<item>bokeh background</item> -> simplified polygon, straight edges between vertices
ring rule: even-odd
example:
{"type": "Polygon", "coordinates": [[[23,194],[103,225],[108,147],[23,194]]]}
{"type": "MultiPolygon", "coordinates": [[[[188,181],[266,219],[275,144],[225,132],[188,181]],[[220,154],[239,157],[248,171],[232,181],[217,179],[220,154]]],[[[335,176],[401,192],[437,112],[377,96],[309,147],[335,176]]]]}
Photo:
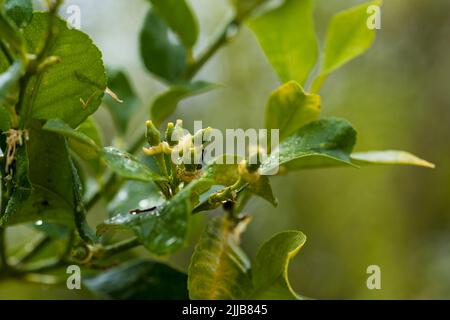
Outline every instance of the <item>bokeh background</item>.
{"type": "MultiPolygon", "coordinates": [[[[378,167],[358,169],[329,169],[298,172],[272,179],[274,191],[279,200],[278,209],[256,198],[245,208],[254,218],[243,238],[243,247],[253,258],[259,245],[275,233],[287,229],[300,229],[308,236],[307,244],[290,265],[290,277],[294,288],[303,295],[320,299],[450,299],[450,21],[450,2],[446,0],[385,0],[382,12],[382,28],[372,49],[367,54],[348,65],[329,78],[322,92],[323,114],[347,118],[359,132],[357,150],[406,149],[436,163],[437,168],[432,170],[404,167],[378,167]],[[381,266],[382,290],[368,290],[366,286],[366,268],[373,264],[381,266]]],[[[262,126],[264,108],[269,93],[280,84],[250,31],[244,28],[235,41],[220,51],[197,77],[222,84],[224,88],[183,102],[172,119],[183,118],[188,125],[195,120],[203,120],[204,125],[220,128],[258,128],[262,126]]],[[[138,34],[149,4],[144,0],[72,0],[65,3],[79,5],[82,13],[82,30],[88,33],[103,52],[106,65],[126,70],[142,102],[142,111],[134,118],[141,135],[142,119],[148,118],[148,108],[155,95],[165,89],[145,71],[139,56],[138,34]]],[[[202,32],[196,51],[201,51],[222,28],[232,14],[227,0],[190,0],[199,19],[202,32]]],[[[71,292],[66,289],[33,285],[14,281],[0,284],[0,298],[89,298],[86,292],[71,292]]],[[[365,1],[347,0],[316,0],[316,28],[322,45],[329,19],[335,12],[365,1]]],[[[165,260],[182,271],[187,269],[192,246],[165,260]]],[[[95,116],[104,129],[105,141],[111,141],[111,120],[106,111],[102,110],[95,116]]],[[[194,242],[204,225],[204,218],[198,216],[192,236],[194,242]]],[[[104,208],[99,206],[89,222],[95,223],[104,219],[104,208]]],[[[148,255],[143,250],[136,254],[148,255]]]]}

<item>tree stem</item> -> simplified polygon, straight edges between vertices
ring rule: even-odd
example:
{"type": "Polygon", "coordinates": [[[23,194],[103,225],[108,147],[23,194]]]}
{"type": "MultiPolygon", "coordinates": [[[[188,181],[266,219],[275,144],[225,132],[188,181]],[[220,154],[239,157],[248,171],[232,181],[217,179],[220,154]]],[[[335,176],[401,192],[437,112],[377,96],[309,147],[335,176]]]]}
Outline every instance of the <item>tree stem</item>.
{"type": "Polygon", "coordinates": [[[141,244],[140,240],[136,237],[135,237],[123,241],[118,243],[103,247],[102,250],[102,258],[104,258],[112,256],[123,252],[132,249],[141,245],[141,244]]]}

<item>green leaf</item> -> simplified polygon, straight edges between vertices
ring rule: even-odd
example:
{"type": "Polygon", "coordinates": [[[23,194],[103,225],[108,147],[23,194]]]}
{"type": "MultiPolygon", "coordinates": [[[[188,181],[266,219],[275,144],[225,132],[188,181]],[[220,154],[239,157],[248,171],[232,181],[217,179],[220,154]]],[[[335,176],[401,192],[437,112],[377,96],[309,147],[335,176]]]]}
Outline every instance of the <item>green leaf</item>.
{"type": "Polygon", "coordinates": [[[127,181],[121,189],[117,193],[115,197],[109,202],[108,208],[109,216],[111,217],[124,212],[129,212],[136,209],[143,210],[163,205],[166,200],[164,196],[160,191],[155,184],[147,182],[135,181],[127,181]]]}
{"type": "MultiPolygon", "coordinates": [[[[22,158],[17,160],[19,168],[29,166],[27,174],[32,187],[31,194],[28,198],[21,195],[23,190],[29,192],[25,182],[19,184],[18,195],[15,190],[8,206],[16,205],[14,200],[17,196],[21,201],[21,207],[12,211],[7,210],[7,221],[8,225],[40,220],[51,223],[57,223],[73,225],[74,219],[74,201],[72,168],[69,157],[67,145],[64,138],[56,134],[42,130],[37,124],[33,124],[29,129],[29,140],[27,143],[27,148],[29,163],[28,165],[22,158]]],[[[26,176],[25,173],[25,169],[16,170],[16,174],[20,180],[25,180],[26,176]]]]}
{"type": "Polygon", "coordinates": [[[5,42],[13,49],[17,52],[24,54],[24,41],[23,37],[21,33],[15,24],[7,15],[1,7],[0,9],[0,39],[5,42]]]}
{"type": "Polygon", "coordinates": [[[187,98],[207,92],[214,89],[218,88],[218,86],[214,84],[202,81],[199,81],[188,84],[175,86],[171,88],[156,98],[152,105],[151,110],[151,118],[156,124],[160,124],[174,113],[180,101],[187,98]]]}
{"type": "Polygon", "coordinates": [[[288,268],[290,260],[297,254],[304,244],[306,240],[305,235],[298,231],[286,231],[276,235],[264,244],[258,251],[252,272],[253,285],[255,290],[250,299],[277,300],[285,300],[302,299],[299,295],[295,293],[290,284],[288,278],[288,268]]]}
{"type": "Polygon", "coordinates": [[[17,86],[18,82],[24,71],[22,62],[18,61],[11,65],[8,70],[0,75],[0,105],[3,105],[6,101],[7,97],[10,93],[14,86],[17,86]]]}
{"type": "Polygon", "coordinates": [[[244,252],[238,247],[239,227],[227,219],[222,217],[216,217],[209,222],[206,229],[198,243],[191,258],[188,274],[188,286],[190,299],[197,300],[220,300],[243,299],[247,297],[251,291],[250,267],[250,263],[244,252]]]}
{"type": "Polygon", "coordinates": [[[21,28],[31,21],[33,12],[33,7],[32,0],[6,0],[4,7],[8,16],[14,21],[19,28],[21,28]]]}
{"type": "MultiPolygon", "coordinates": [[[[99,178],[103,172],[104,173],[106,166],[103,160],[102,161],[101,153],[94,153],[92,147],[76,140],[77,139],[68,139],[70,149],[75,152],[75,154],[85,161],[86,161],[93,174],[99,178]]],[[[93,118],[94,117],[90,117],[81,124],[76,128],[76,132],[80,133],[89,138],[94,142],[96,146],[103,146],[103,138],[101,134],[100,130],[93,118]]]]}
{"type": "Polygon", "coordinates": [[[266,109],[265,122],[266,129],[280,129],[280,140],[283,140],[287,137],[295,132],[302,127],[311,122],[317,120],[320,114],[321,99],[318,95],[306,93],[300,85],[294,81],[290,81],[277,89],[271,93],[266,109]]]}
{"type": "Polygon", "coordinates": [[[402,151],[390,150],[385,151],[378,151],[360,152],[351,154],[351,158],[353,162],[358,165],[408,165],[424,167],[429,168],[435,168],[435,165],[412,154],[408,152],[402,151]]]}
{"type": "Polygon", "coordinates": [[[148,260],[139,259],[134,261],[128,262],[93,277],[85,279],[83,283],[89,290],[99,297],[105,299],[130,300],[141,300],[145,299],[154,300],[187,300],[188,296],[186,283],[188,279],[186,275],[164,264],[148,260]]]}
{"type": "Polygon", "coordinates": [[[341,12],[335,15],[332,19],[329,26],[325,42],[324,55],[319,75],[314,81],[313,86],[313,93],[318,91],[328,75],[342,66],[351,60],[361,55],[370,48],[375,38],[375,30],[368,29],[367,22],[369,16],[367,12],[367,8],[372,5],[381,6],[382,1],[377,0],[362,4],[341,12]]]}
{"type": "Polygon", "coordinates": [[[273,172],[280,165],[285,165],[292,170],[310,168],[348,165],[352,166],[350,159],[350,155],[356,141],[356,132],[350,124],[345,120],[337,118],[328,118],[313,122],[298,131],[280,143],[279,147],[275,150],[263,164],[261,168],[263,173],[273,172]]]}
{"type": "Polygon", "coordinates": [[[102,139],[97,127],[92,118],[89,118],[81,124],[77,129],[74,129],[60,119],[52,119],[47,121],[43,128],[44,130],[56,133],[67,138],[70,149],[79,157],[85,161],[86,161],[90,169],[93,170],[93,174],[99,175],[104,171],[105,165],[101,159],[102,155],[101,148],[98,146],[102,144],[102,139]]]}
{"type": "Polygon", "coordinates": [[[13,178],[13,183],[12,194],[8,201],[6,208],[4,213],[0,211],[0,226],[4,226],[9,225],[15,222],[11,220],[17,219],[20,212],[24,207],[26,202],[29,198],[31,194],[32,190],[31,183],[29,179],[29,164],[27,151],[27,147],[28,146],[24,145],[17,148],[16,159],[15,174],[13,178]]]}
{"type": "Polygon", "coordinates": [[[87,159],[95,158],[99,154],[101,150],[94,140],[80,131],[76,130],[71,127],[66,123],[59,119],[51,119],[46,122],[43,129],[50,132],[53,132],[68,138],[70,144],[74,144],[79,151],[81,155],[87,159]]]}
{"type": "Polygon", "coordinates": [[[147,14],[140,36],[140,46],[141,56],[147,69],[154,74],[169,82],[176,82],[181,79],[187,67],[187,50],[178,42],[169,36],[170,31],[164,20],[157,15],[152,9],[147,14]]]}
{"type": "Polygon", "coordinates": [[[290,80],[294,80],[301,84],[305,82],[309,74],[316,63],[318,54],[316,35],[314,30],[313,15],[313,0],[307,0],[299,1],[297,0],[286,0],[284,4],[277,8],[261,16],[255,18],[249,21],[249,26],[256,35],[262,48],[270,62],[276,71],[282,82],[286,82],[290,80]]]}
{"type": "Polygon", "coordinates": [[[9,114],[3,106],[0,106],[0,132],[4,132],[8,131],[11,127],[11,123],[9,114]]]}
{"type": "MultiPolygon", "coordinates": [[[[30,118],[45,120],[59,118],[73,127],[77,127],[81,123],[90,115],[96,111],[100,104],[106,88],[107,79],[100,52],[87,35],[75,29],[68,29],[66,22],[58,18],[54,26],[56,33],[46,53],[47,56],[55,56],[60,59],[60,63],[49,67],[40,74],[31,78],[26,90],[23,110],[25,119],[30,120],[30,118]]],[[[34,13],[32,21],[24,30],[29,53],[37,53],[42,47],[47,34],[49,17],[49,13],[34,13]]]]}
{"type": "Polygon", "coordinates": [[[127,179],[143,181],[165,181],[167,179],[153,172],[144,164],[139,161],[136,157],[117,148],[113,147],[107,147],[102,150],[104,160],[109,168],[122,177],[127,179]]]}
{"type": "Polygon", "coordinates": [[[188,48],[192,48],[196,42],[198,37],[199,29],[197,21],[192,11],[185,0],[150,0],[155,10],[166,22],[175,34],[177,34],[184,46],[188,48]]]}
{"type": "Polygon", "coordinates": [[[266,176],[260,176],[260,177],[256,183],[253,183],[249,184],[249,191],[254,194],[264,199],[274,206],[275,207],[279,206],[278,205],[278,201],[274,195],[272,189],[269,178],[266,176]]]}
{"type": "Polygon", "coordinates": [[[139,100],[126,74],[122,71],[116,70],[108,70],[108,77],[109,79],[108,86],[124,103],[115,100],[109,96],[105,96],[104,102],[111,114],[116,127],[121,135],[125,134],[127,132],[128,126],[133,116],[139,108],[139,100]]]}
{"type": "Polygon", "coordinates": [[[192,209],[190,204],[191,188],[186,188],[177,194],[169,201],[165,202],[161,207],[154,208],[154,210],[143,212],[127,212],[119,214],[107,220],[103,224],[98,227],[97,233],[102,234],[111,230],[132,230],[147,249],[154,254],[159,255],[167,255],[181,248],[185,243],[188,233],[189,222],[192,209]]]}

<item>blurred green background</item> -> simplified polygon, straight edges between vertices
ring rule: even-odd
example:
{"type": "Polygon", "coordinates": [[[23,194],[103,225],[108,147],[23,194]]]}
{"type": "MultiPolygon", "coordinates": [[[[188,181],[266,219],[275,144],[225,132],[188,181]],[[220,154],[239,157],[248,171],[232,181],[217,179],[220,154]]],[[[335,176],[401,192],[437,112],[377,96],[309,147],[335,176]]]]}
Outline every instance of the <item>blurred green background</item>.
{"type": "MultiPolygon", "coordinates": [[[[323,91],[323,114],[347,118],[359,132],[357,150],[398,149],[408,150],[436,164],[436,170],[401,167],[378,167],[358,169],[331,169],[304,171],[273,179],[274,191],[279,200],[278,209],[256,198],[244,210],[255,217],[243,239],[243,246],[252,258],[259,245],[276,232],[288,229],[300,229],[309,237],[306,245],[290,266],[290,277],[294,288],[303,295],[320,299],[450,299],[450,42],[450,0],[385,0],[382,11],[382,28],[378,33],[376,43],[369,53],[346,66],[327,81],[323,91]],[[366,288],[367,266],[376,264],[381,267],[382,290],[370,290],[366,288]]],[[[202,120],[205,126],[220,128],[258,128],[262,126],[263,112],[268,94],[280,84],[251,32],[244,28],[234,42],[219,52],[197,77],[223,84],[222,89],[183,102],[172,119],[183,118],[188,126],[195,120],[202,120]]],[[[141,133],[151,100],[165,88],[145,72],[139,56],[138,35],[148,5],[145,0],[72,0],[65,3],[79,5],[82,13],[82,30],[88,33],[103,52],[105,64],[126,70],[142,102],[142,112],[135,117],[137,134],[141,133]]],[[[196,50],[201,51],[228,20],[232,13],[226,0],[190,0],[200,22],[202,33],[196,50]]],[[[11,281],[0,285],[0,298],[79,298],[90,297],[84,292],[71,292],[61,288],[45,287],[11,281]]],[[[365,1],[342,0],[338,1],[316,0],[316,28],[322,44],[329,18],[337,11],[365,1]]],[[[174,266],[186,271],[192,246],[166,260],[174,266]]],[[[108,114],[103,109],[95,116],[105,129],[105,141],[110,142],[112,125],[108,114]]],[[[100,206],[89,222],[95,223],[104,219],[104,209],[100,206]]],[[[192,238],[196,239],[204,224],[199,216],[192,238]]]]}

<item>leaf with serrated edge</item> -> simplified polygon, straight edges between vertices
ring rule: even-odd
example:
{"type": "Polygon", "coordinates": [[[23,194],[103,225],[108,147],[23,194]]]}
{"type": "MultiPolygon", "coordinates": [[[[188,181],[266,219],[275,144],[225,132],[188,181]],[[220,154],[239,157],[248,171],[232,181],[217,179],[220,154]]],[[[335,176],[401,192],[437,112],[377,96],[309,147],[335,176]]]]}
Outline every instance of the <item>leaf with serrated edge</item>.
{"type": "MultiPolygon", "coordinates": [[[[98,109],[104,94],[107,80],[101,53],[88,36],[80,31],[68,28],[66,21],[57,18],[54,25],[55,34],[45,55],[59,58],[60,62],[50,67],[38,75],[31,77],[25,93],[25,98],[23,104],[24,120],[28,121],[32,119],[46,120],[59,118],[73,127],[77,126],[98,109]]],[[[28,52],[34,54],[38,53],[42,46],[42,39],[47,38],[49,13],[34,13],[32,20],[23,30],[28,52]]]]}

